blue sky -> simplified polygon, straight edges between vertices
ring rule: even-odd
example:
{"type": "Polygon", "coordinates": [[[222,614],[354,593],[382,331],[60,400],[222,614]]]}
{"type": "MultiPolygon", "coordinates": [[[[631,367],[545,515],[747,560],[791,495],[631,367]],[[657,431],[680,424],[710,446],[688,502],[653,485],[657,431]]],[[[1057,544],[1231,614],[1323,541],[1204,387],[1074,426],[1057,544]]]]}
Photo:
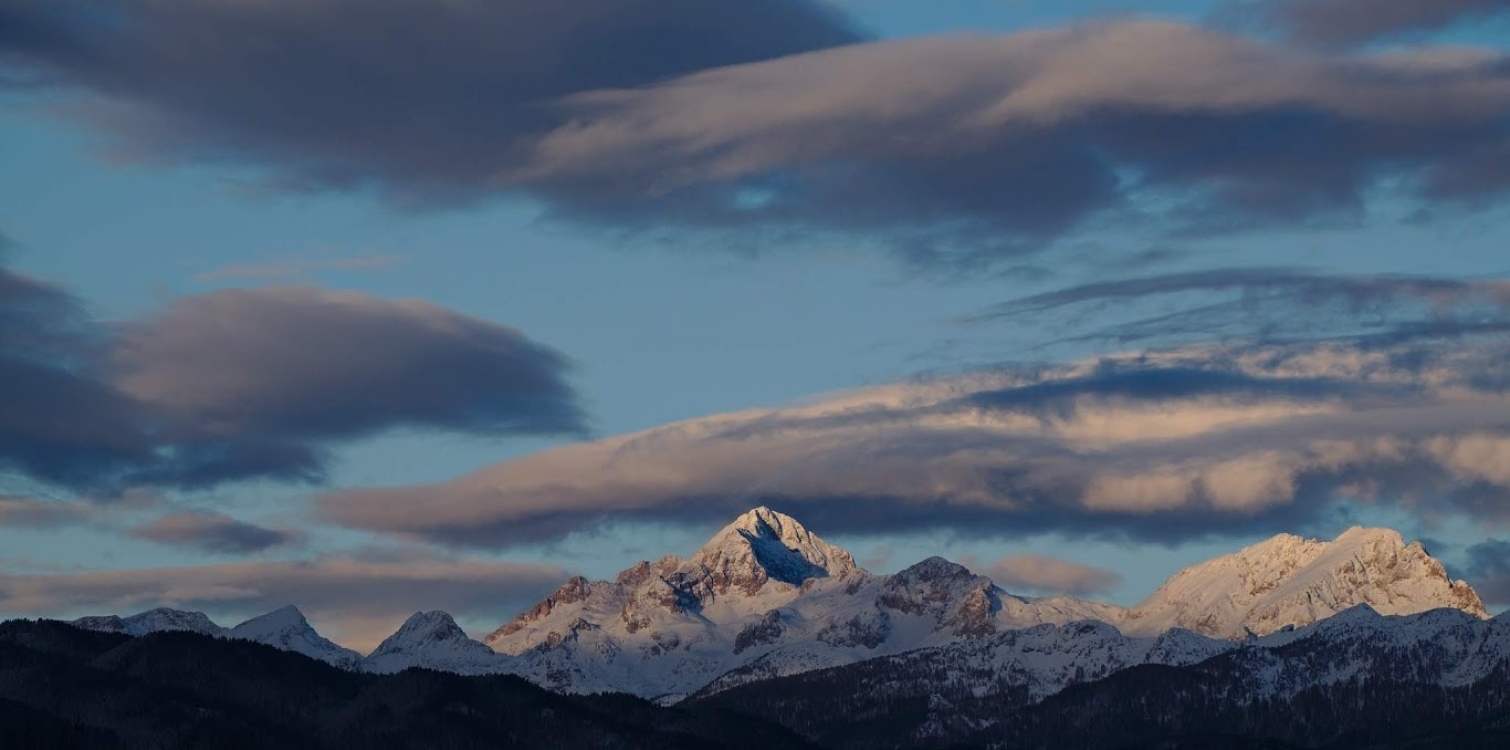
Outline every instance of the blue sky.
{"type": "MultiPolygon", "coordinates": [[[[468,627],[489,628],[566,571],[605,577],[641,558],[690,551],[719,525],[726,503],[705,493],[772,502],[849,547],[877,570],[892,571],[931,554],[986,560],[1018,553],[1048,554],[1119,572],[1124,583],[1100,596],[1136,602],[1177,568],[1284,530],[1330,536],[1352,523],[1388,525],[1430,541],[1455,570],[1495,587],[1510,565],[1473,552],[1510,533],[1499,476],[1448,450],[1437,468],[1449,479],[1404,498],[1356,500],[1354,488],[1389,477],[1357,470],[1312,496],[1306,468],[1285,498],[1232,512],[1171,510],[1166,534],[1156,512],[1128,523],[1067,512],[998,522],[945,510],[932,520],[891,506],[946,504],[968,492],[894,499],[870,517],[865,496],[820,497],[803,482],[772,479],[771,497],[716,475],[624,507],[616,497],[583,498],[580,519],[551,532],[520,508],[478,510],[452,498],[452,479],[542,451],[728,412],[826,402],[832,392],[1186,346],[1355,346],[1361,333],[1398,332],[1421,320],[1499,324],[1510,305],[1492,286],[1510,272],[1510,219],[1503,189],[1469,168],[1508,153],[1503,72],[1462,71],[1439,91],[1494,92],[1443,114],[1398,115],[1420,92],[1367,91],[1381,101],[1349,110],[1353,71],[1382,49],[1475,45],[1481,55],[1504,55],[1502,4],[1484,3],[1486,18],[1315,48],[1282,22],[1234,27],[1215,3],[845,0],[846,26],[882,54],[926,35],[964,31],[984,38],[1155,16],[1177,28],[1134,31],[1180,42],[1202,33],[1264,45],[1274,61],[1302,60],[1338,84],[1276,105],[1262,92],[1221,123],[1232,153],[1259,153],[1251,162],[1217,167],[1225,148],[1196,142],[1212,129],[1180,119],[1205,104],[1111,127],[1093,147],[1119,154],[1123,199],[1079,214],[1080,193],[1100,183],[1034,184],[1046,175],[1070,175],[1087,145],[1047,173],[1011,145],[977,158],[998,166],[977,175],[955,161],[928,172],[943,145],[905,156],[918,171],[888,172],[902,158],[872,150],[866,115],[843,115],[807,133],[805,121],[731,124],[738,134],[700,132],[748,162],[794,154],[725,183],[722,158],[689,151],[677,159],[679,128],[741,101],[687,87],[701,109],[667,113],[652,88],[620,101],[626,120],[673,130],[617,154],[596,150],[628,131],[553,131],[568,147],[548,178],[475,177],[457,163],[429,164],[425,153],[301,133],[285,120],[215,120],[235,106],[201,104],[202,79],[162,88],[147,66],[140,84],[108,84],[44,48],[0,38],[0,69],[14,73],[0,117],[0,231],[10,242],[3,268],[77,300],[103,336],[176,334],[228,290],[253,290],[228,319],[268,310],[260,291],[291,286],[357,292],[390,317],[387,300],[422,299],[451,314],[512,328],[569,362],[551,386],[569,389],[576,424],[567,429],[527,408],[478,428],[452,411],[525,398],[484,383],[441,416],[414,411],[386,420],[338,415],[344,427],[296,436],[329,455],[317,483],[254,475],[193,486],[183,481],[88,487],[9,463],[0,494],[30,515],[67,506],[73,521],[0,520],[0,573],[22,577],[408,554],[437,564],[478,559],[521,566],[514,596],[460,614],[468,627]],[[1154,293],[1086,294],[1083,302],[981,319],[995,305],[1068,288],[1194,273],[1227,274],[1228,281],[1154,293]],[[330,498],[398,486],[415,490],[361,502],[403,504],[414,512],[378,521],[330,498]],[[726,185],[777,197],[746,212],[701,207],[726,185]],[[670,201],[603,187],[637,179],[645,168],[673,181],[670,201]],[[425,520],[432,511],[503,529],[490,543],[425,520]],[[1293,106],[1345,122],[1352,140],[1310,139],[1333,119],[1293,121],[1293,106]],[[245,527],[287,532],[277,544],[215,544],[245,527]],[[1210,313],[1119,335],[1117,326],[1210,305],[1210,313]],[[1292,269],[1311,277],[1236,283],[1233,269],[1292,269]],[[1288,155],[1323,148],[1311,168],[1261,155],[1278,142],[1288,155]],[[157,518],[190,514],[183,533],[143,533],[157,518]],[[1412,182],[1440,172],[1469,187],[1415,190],[1412,182]],[[815,164],[861,170],[839,188],[815,164]],[[829,156],[807,154],[850,126],[829,156]],[[862,521],[825,529],[850,506],[862,521]],[[1332,280],[1373,279],[1367,294],[1332,280]],[[944,260],[910,252],[935,241],[944,260]],[[1253,192],[1217,195],[1233,183],[1253,192]],[[1121,141],[1142,126],[1152,137],[1121,141]]],[[[913,48],[912,69],[940,77],[898,98],[995,74],[1002,61],[965,69],[948,39],[913,48]]],[[[357,643],[415,607],[397,601],[388,613],[312,612],[357,643]]],[[[110,590],[116,598],[10,605],[6,614],[80,614],[105,602],[149,605],[158,594],[110,590]]],[[[781,62],[791,45],[818,50],[809,65],[827,70],[833,42],[781,38],[748,58],[781,62]]],[[[1500,352],[1505,333],[1490,327],[1487,337],[1432,339],[1433,353],[1500,352]]],[[[192,390],[205,378],[136,362],[140,382],[192,390]]],[[[1434,427],[1412,440],[1499,436],[1510,424],[1434,427]]],[[[1067,69],[1127,40],[1091,36],[1085,48],[1066,48],[1067,69]]],[[[931,111],[898,120],[895,142],[939,128],[931,111]]],[[[1440,373],[1391,373],[1414,389],[1440,387],[1440,373]]],[[[1067,127],[1027,153],[1052,153],[1083,132],[1067,127]]],[[[186,600],[234,620],[238,602],[186,600]]],[[[712,65],[682,63],[663,93],[712,65]]],[[[1366,381],[1362,373],[1329,364],[1326,378],[1366,381]]],[[[30,0],[6,0],[0,15],[33,13],[30,0]]],[[[1158,63],[1159,48],[1118,52],[1158,63]]],[[[424,114],[397,110],[398,132],[424,114]]],[[[1046,113],[1044,123],[1102,116],[1046,113]]],[[[246,94],[280,102],[277,85],[246,94]]],[[[455,140],[492,138],[480,125],[455,140]]],[[[321,102],[341,102],[341,92],[320,89],[321,102]]],[[[322,315],[331,297],[301,307],[322,315]]],[[[278,425],[280,440],[307,426],[278,425]]],[[[1197,495],[1218,480],[1202,473],[1197,495]]],[[[331,60],[349,49],[332,38],[331,60]]],[[[1239,69],[1226,85],[1249,85],[1239,69]]]]}

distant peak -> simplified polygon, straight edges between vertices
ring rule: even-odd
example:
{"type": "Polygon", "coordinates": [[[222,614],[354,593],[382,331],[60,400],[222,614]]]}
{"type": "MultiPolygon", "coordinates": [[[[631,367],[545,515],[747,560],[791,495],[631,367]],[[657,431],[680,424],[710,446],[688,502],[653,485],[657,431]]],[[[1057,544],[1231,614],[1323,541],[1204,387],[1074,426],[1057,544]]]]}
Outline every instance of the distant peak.
{"type": "Polygon", "coordinates": [[[723,593],[733,586],[752,593],[770,579],[797,587],[808,579],[840,576],[859,569],[850,553],[821,539],[792,517],[761,506],[744,513],[722,529],[689,560],[703,566],[713,572],[715,589],[723,593]]]}
{"type": "Polygon", "coordinates": [[[308,628],[309,624],[303,613],[297,606],[291,604],[250,619],[237,626],[235,630],[244,632],[255,629],[260,632],[264,632],[277,629],[289,629],[308,628]]]}
{"type": "Polygon", "coordinates": [[[454,628],[459,629],[455,622],[453,617],[446,612],[438,610],[417,612],[409,617],[400,628],[400,632],[408,631],[437,630],[454,628]]]}
{"type": "Polygon", "coordinates": [[[775,511],[765,506],[759,506],[741,515],[733,522],[732,527],[752,532],[759,532],[765,529],[775,532],[779,536],[784,533],[807,533],[806,529],[793,517],[775,511]]]}

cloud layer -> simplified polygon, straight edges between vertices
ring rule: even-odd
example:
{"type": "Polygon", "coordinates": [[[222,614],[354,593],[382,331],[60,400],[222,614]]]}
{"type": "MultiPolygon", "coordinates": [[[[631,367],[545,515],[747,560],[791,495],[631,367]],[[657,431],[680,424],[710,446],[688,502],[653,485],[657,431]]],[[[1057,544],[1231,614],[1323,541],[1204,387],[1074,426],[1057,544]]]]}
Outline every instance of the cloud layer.
{"type": "Polygon", "coordinates": [[[1389,36],[1436,31],[1454,24],[1484,20],[1510,11],[1510,0],[1256,0],[1236,7],[1240,14],[1252,16],[1302,42],[1326,45],[1358,44],[1389,36]]]}
{"type": "Polygon", "coordinates": [[[245,554],[260,552],[299,540],[303,536],[294,530],[268,528],[212,511],[183,511],[162,516],[131,529],[132,536],[165,544],[185,546],[213,553],[245,554]]]}
{"type": "Polygon", "coordinates": [[[559,122],[544,105],[564,95],[587,90],[645,85],[709,67],[757,60],[849,42],[857,38],[833,14],[806,0],[472,0],[263,0],[259,2],[118,0],[2,0],[0,4],[0,62],[30,83],[74,89],[89,97],[78,105],[79,116],[117,137],[121,149],[141,158],[183,158],[237,162],[269,167],[280,183],[295,188],[381,186],[400,201],[419,203],[474,199],[500,188],[496,173],[511,161],[520,141],[559,122]]]}
{"type": "Polygon", "coordinates": [[[965,566],[992,579],[996,584],[1010,591],[1026,590],[1043,593],[1059,593],[1079,596],[1108,592],[1121,585],[1124,577],[1112,571],[1040,555],[1014,555],[987,561],[963,560],[965,566]]]}
{"type": "Polygon", "coordinates": [[[1489,525],[1510,523],[1510,403],[1502,376],[1510,354],[1502,338],[1473,345],[1364,347],[1348,342],[1191,348],[1100,358],[1066,366],[1021,368],[865,389],[786,408],[719,415],[507,461],[444,484],[337,491],[318,500],[323,517],[344,525],[462,545],[501,546],[553,538],[606,518],[710,522],[758,502],[772,503],[836,534],[943,528],[979,534],[1041,530],[1171,541],[1209,535],[1299,530],[1337,510],[1339,501],[1390,504],[1422,515],[1467,514],[1489,525]]]}
{"type": "Polygon", "coordinates": [[[229,623],[294,603],[334,639],[354,648],[370,649],[415,611],[441,608],[461,618],[477,617],[489,622],[502,622],[558,586],[568,573],[554,566],[501,562],[451,562],[426,558],[381,560],[329,557],[306,562],[269,562],[55,574],[0,574],[0,613],[30,614],[45,613],[56,617],[104,613],[130,613],[160,606],[204,610],[229,623]]]}
{"type": "MultiPolygon", "coordinates": [[[[837,234],[904,251],[915,261],[979,262],[1036,249],[1110,219],[1153,232],[1218,230],[1361,219],[1372,191],[1383,183],[1420,208],[1480,205],[1510,188],[1505,170],[1494,169],[1510,147],[1510,66],[1500,52],[1426,47],[1383,53],[1319,53],[1168,21],[1121,20],[995,36],[955,36],[865,42],[820,6],[796,0],[750,4],[729,0],[430,2],[424,0],[112,3],[108,11],[87,0],[0,0],[0,63],[29,85],[80,92],[67,109],[142,158],[200,161],[219,159],[261,167],[284,187],[336,189],[375,185],[401,201],[444,205],[517,194],[544,199],[557,215],[623,228],[708,230],[736,239],[837,234]]],[[[1265,6],[1276,16],[1300,18],[1352,0],[1314,0],[1265,6]]]]}
{"type": "Polygon", "coordinates": [[[1277,342],[1345,337],[1376,345],[1397,344],[1420,339],[1440,340],[1510,332],[1510,282],[1503,279],[1468,279],[1406,274],[1346,275],[1283,267],[1232,267],[1099,281],[1009,300],[974,318],[975,323],[1007,324],[1044,329],[1061,325],[1078,330],[1070,339],[1097,339],[1144,345],[1224,337],[1277,342]],[[1111,318],[1102,325],[1095,325],[1102,316],[1111,318]]]}
{"type": "Polygon", "coordinates": [[[1486,603],[1492,606],[1510,606],[1510,540],[1500,539],[1489,539],[1468,548],[1468,565],[1465,572],[1475,580],[1475,587],[1486,603]]]}
{"type": "Polygon", "coordinates": [[[59,486],[108,494],[144,484],[196,488],[249,477],[314,482],[323,477],[326,448],[334,442],[399,428],[427,428],[482,434],[582,434],[585,421],[566,376],[570,366],[564,356],[513,329],[415,300],[392,300],[302,287],[226,290],[177,299],[153,317],[109,325],[90,320],[67,292],[0,268],[0,426],[0,467],[59,486]]]}

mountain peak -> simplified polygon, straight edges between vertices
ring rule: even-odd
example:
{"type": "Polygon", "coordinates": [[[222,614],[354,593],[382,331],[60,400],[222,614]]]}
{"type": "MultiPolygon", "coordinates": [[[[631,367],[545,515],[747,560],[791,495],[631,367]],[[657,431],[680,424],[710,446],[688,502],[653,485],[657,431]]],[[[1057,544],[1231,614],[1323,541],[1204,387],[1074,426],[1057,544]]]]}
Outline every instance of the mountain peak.
{"type": "Polygon", "coordinates": [[[297,606],[290,604],[264,614],[249,619],[234,628],[234,630],[244,632],[256,631],[260,632],[309,627],[308,622],[301,610],[297,606]]]}
{"type": "Polygon", "coordinates": [[[1364,603],[1384,615],[1405,615],[1442,607],[1455,608],[1481,618],[1488,616],[1480,598],[1466,582],[1451,580],[1440,562],[1431,557],[1418,541],[1407,545],[1399,531],[1354,526],[1328,542],[1283,533],[1243,549],[1181,571],[1130,613],[1128,623],[1135,632],[1154,632],[1176,626],[1219,637],[1238,637],[1248,630],[1261,635],[1290,626],[1303,626],[1364,603]]]}
{"type": "Polygon", "coordinates": [[[252,641],[303,654],[338,666],[350,668],[360,660],[359,654],[336,644],[321,636],[309,623],[303,614],[296,606],[288,605],[271,612],[252,618],[232,628],[227,635],[232,638],[252,641]]]}
{"type": "Polygon", "coordinates": [[[408,651],[438,643],[470,641],[466,634],[449,614],[443,611],[418,612],[408,618],[397,631],[382,642],[372,654],[372,657],[408,651]]]}
{"type": "Polygon", "coordinates": [[[489,647],[468,637],[447,612],[437,610],[416,613],[408,618],[398,630],[382,642],[362,663],[362,668],[367,671],[382,673],[394,673],[410,667],[423,667],[467,674],[497,671],[502,661],[489,647]]]}
{"type": "Polygon", "coordinates": [[[716,593],[723,594],[734,588],[751,595],[772,580],[795,587],[810,579],[843,576],[859,569],[850,553],[826,542],[808,530],[792,517],[761,506],[746,512],[721,530],[690,559],[691,563],[705,568],[712,574],[710,584],[716,593]]]}
{"type": "Polygon", "coordinates": [[[86,629],[123,633],[136,636],[165,631],[187,631],[210,635],[221,635],[226,630],[216,624],[203,612],[179,610],[165,607],[159,607],[124,618],[115,615],[86,617],[73,621],[76,626],[86,629]]]}

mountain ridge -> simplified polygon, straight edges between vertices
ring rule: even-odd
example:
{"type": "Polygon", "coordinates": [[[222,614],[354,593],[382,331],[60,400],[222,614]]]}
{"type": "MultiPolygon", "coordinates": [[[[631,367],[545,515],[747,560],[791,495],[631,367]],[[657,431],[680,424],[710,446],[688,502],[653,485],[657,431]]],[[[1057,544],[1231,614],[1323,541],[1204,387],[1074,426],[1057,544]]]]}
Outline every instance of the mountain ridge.
{"type": "Polygon", "coordinates": [[[1310,625],[1361,604],[1395,616],[1446,606],[1485,620],[1483,603],[1467,583],[1452,580],[1419,543],[1406,544],[1397,531],[1353,527],[1329,542],[1282,534],[1180,571],[1140,604],[1124,607],[1065,596],[1016,596],[959,563],[933,556],[890,575],[875,575],[859,566],[850,553],[823,540],[792,517],[761,506],[738,517],[687,558],[671,555],[629,566],[610,582],[571,577],[549,596],[475,642],[444,612],[416,613],[366,658],[321,637],[295,608],[287,607],[223,631],[201,614],[169,615],[174,610],[156,610],[129,618],[82,618],[79,625],[122,632],[174,628],[250,639],[305,653],[349,669],[391,673],[414,665],[464,674],[514,673],[554,690],[577,692],[622,691],[671,702],[721,681],[773,678],[916,650],[993,637],[1002,633],[1089,621],[1103,623],[1125,637],[1152,638],[1175,630],[1223,641],[1240,641],[1310,625]]]}

